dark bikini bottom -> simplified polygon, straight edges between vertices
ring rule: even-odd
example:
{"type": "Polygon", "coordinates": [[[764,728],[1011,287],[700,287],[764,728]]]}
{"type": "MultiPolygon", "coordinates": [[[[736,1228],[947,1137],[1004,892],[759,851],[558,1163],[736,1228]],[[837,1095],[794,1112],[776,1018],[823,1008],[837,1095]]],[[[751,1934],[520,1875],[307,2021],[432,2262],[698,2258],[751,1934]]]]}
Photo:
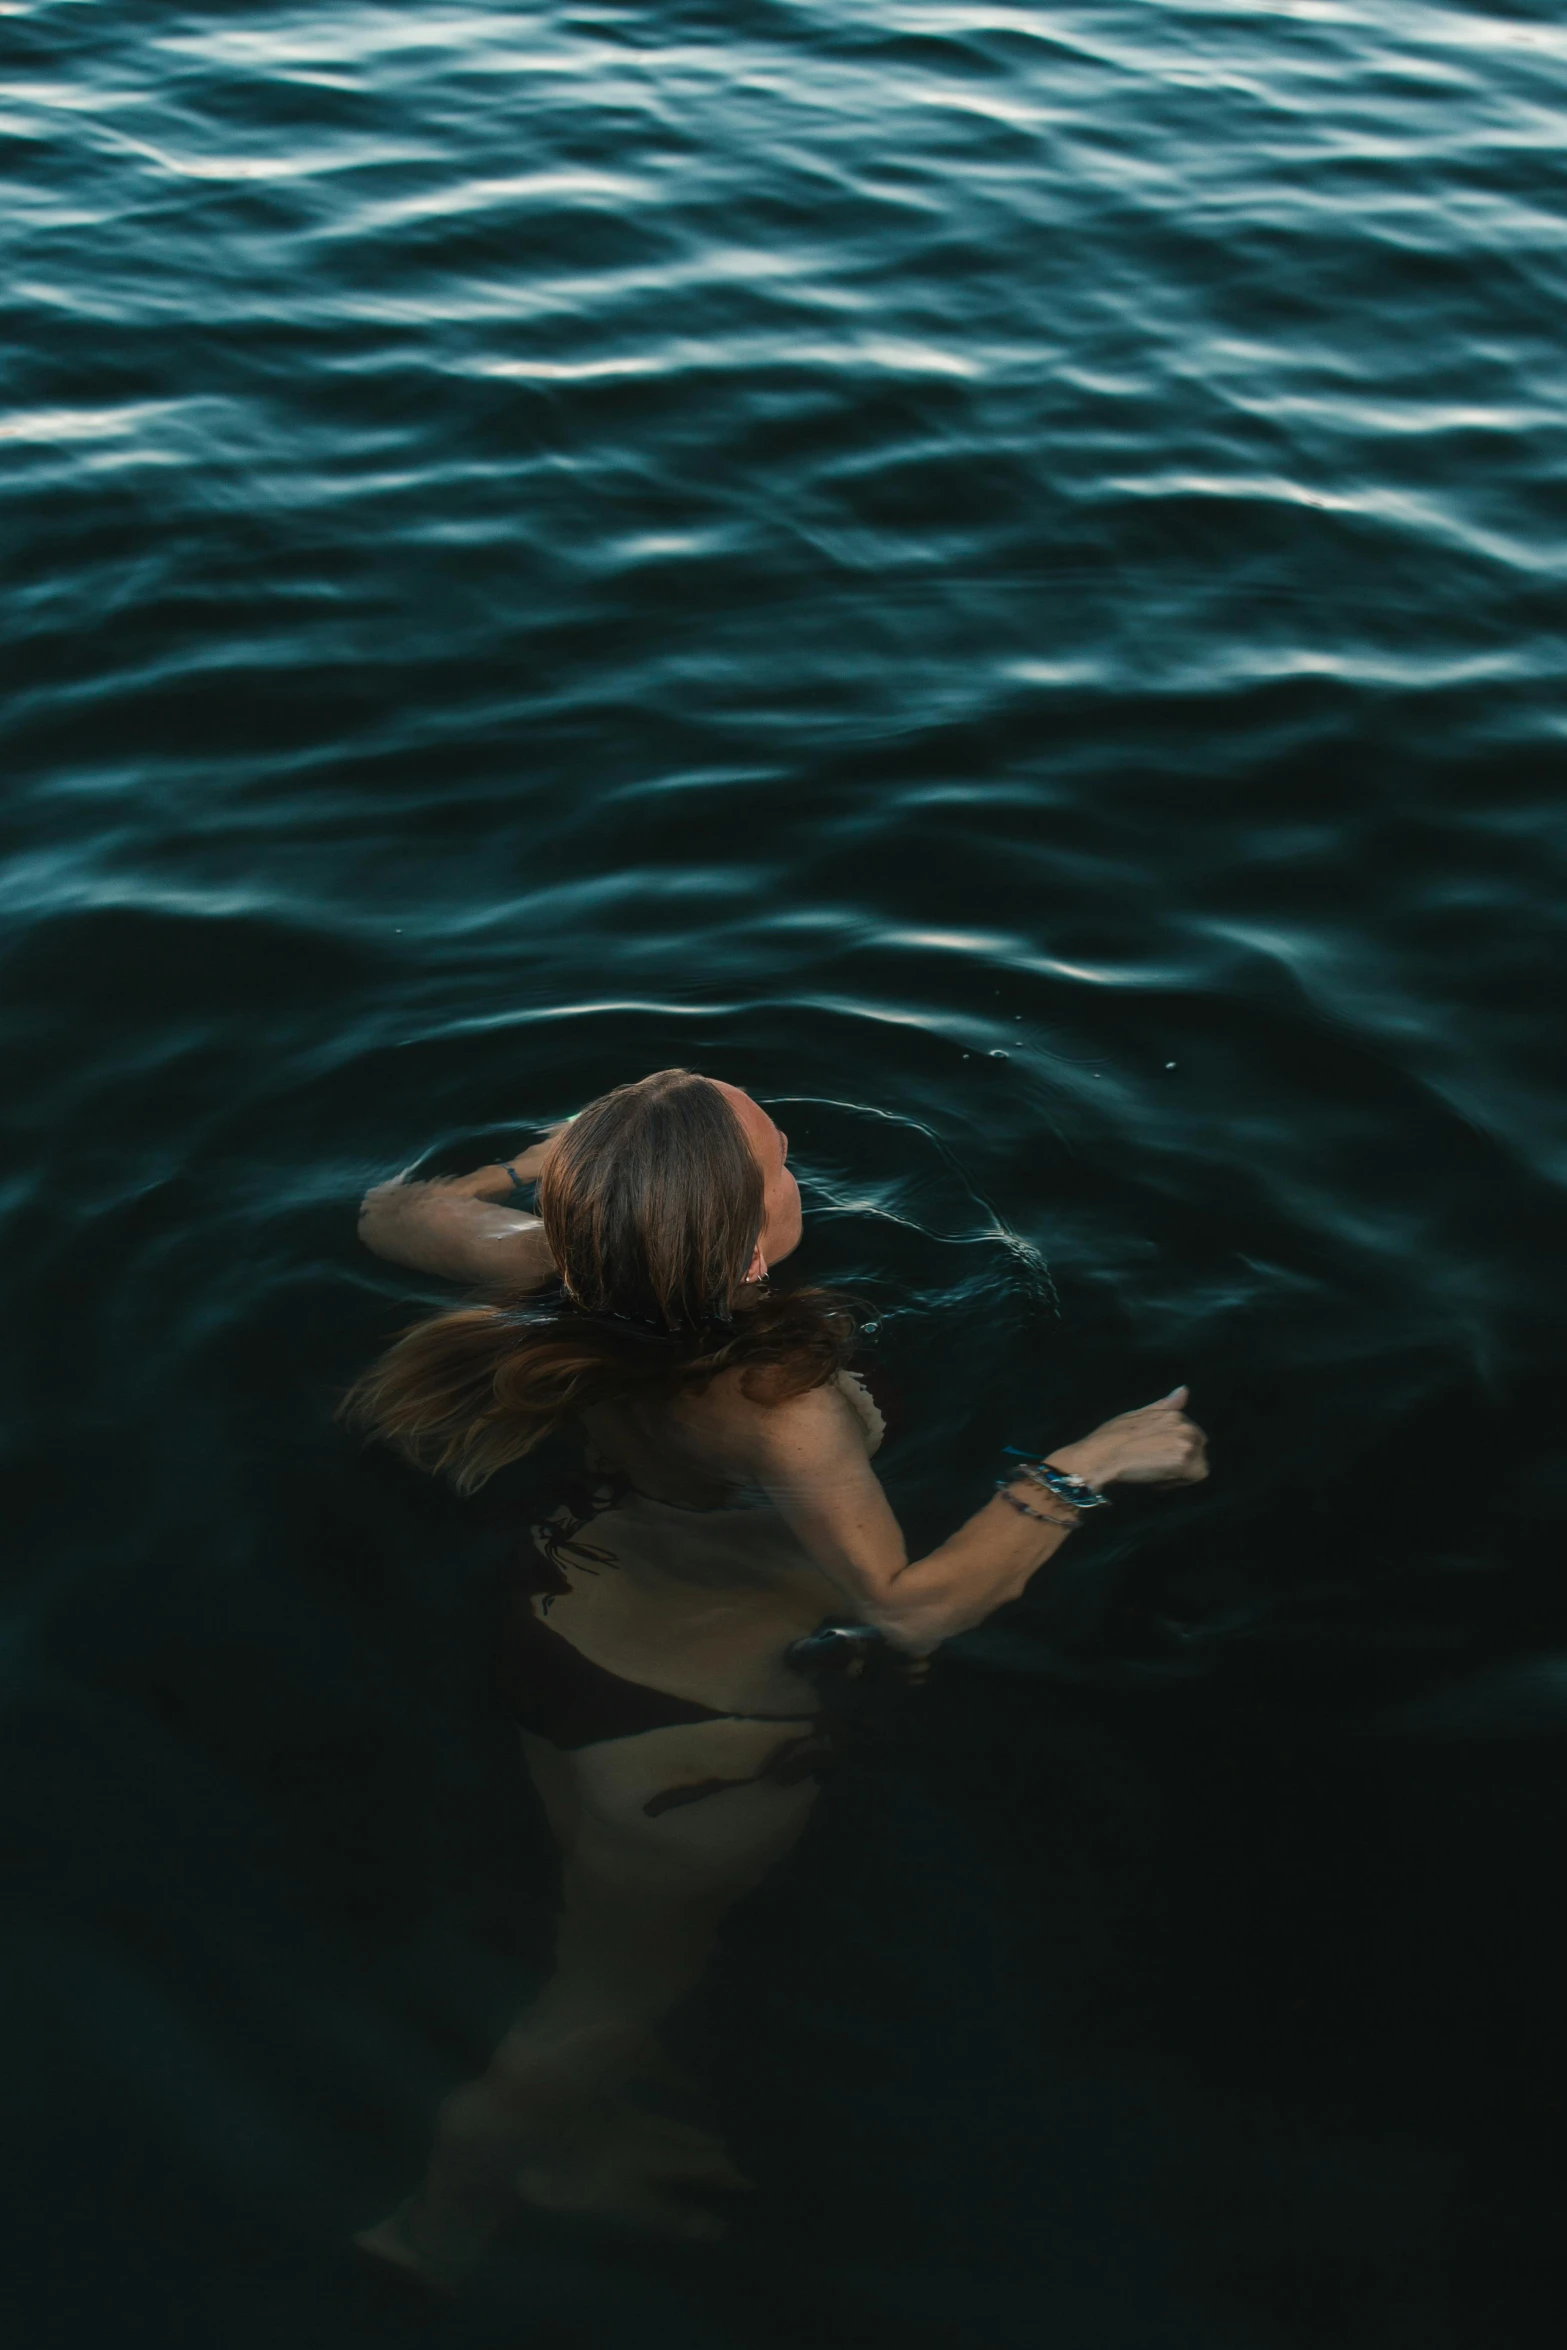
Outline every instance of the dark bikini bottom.
{"type": "Polygon", "coordinates": [[[728,1720],[776,1720],[781,1727],[797,1726],[797,1735],[785,1739],[757,1772],[738,1779],[713,1778],[671,1787],[654,1795],[642,1808],[649,1817],[736,1787],[765,1781],[789,1786],[818,1773],[829,1749],[821,1717],[736,1715],[631,1681],[594,1662],[537,1617],[525,1591],[520,1596],[506,1645],[501,1694],[518,1725],[566,1752],[675,1725],[728,1720]]]}
{"type": "Polygon", "coordinates": [[[518,1724],[566,1751],[666,1727],[730,1718],[717,1709],[626,1679],[587,1657],[534,1613],[527,1594],[522,1594],[508,1638],[502,1693],[518,1724]]]}

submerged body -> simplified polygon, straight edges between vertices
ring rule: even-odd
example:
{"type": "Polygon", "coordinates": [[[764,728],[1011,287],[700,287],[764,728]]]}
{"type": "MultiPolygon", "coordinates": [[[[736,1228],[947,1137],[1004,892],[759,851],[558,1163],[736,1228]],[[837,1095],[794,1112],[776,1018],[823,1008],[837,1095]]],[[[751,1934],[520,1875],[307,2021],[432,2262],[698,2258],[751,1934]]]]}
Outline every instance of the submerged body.
{"type": "MultiPolygon", "coordinates": [[[[805,1828],[829,1745],[815,1687],[787,1661],[789,1646],[845,1600],[762,1489],[746,1482],[722,1443],[723,1397],[589,1412],[586,1509],[564,1502],[534,1529],[500,1673],[530,1771],[562,1855],[561,1911],[552,1981],[499,2047],[485,2075],[448,2100],[419,2204],[372,2233],[372,2245],[437,2276],[459,2271],[515,2197],[550,2208],[592,2209],[697,2238],[722,2226],[713,2201],[745,2189],[693,2082],[681,2080],[656,2041],[658,2023],[703,1974],[722,1914],[781,1860],[805,1828]]],[[[860,1381],[842,1373],[835,1390],[867,1456],[882,1442],[882,1417],[860,1381]]]]}

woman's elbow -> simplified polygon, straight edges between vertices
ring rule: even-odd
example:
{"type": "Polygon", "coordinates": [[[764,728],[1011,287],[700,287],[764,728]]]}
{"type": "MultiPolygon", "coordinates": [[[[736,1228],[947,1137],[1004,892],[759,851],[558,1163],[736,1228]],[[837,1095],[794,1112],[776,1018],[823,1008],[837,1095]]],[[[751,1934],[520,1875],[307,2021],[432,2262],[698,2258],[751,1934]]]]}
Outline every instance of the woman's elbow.
{"type": "Polygon", "coordinates": [[[981,1623],[1003,1599],[1014,1597],[1014,1592],[990,1593],[979,1599],[965,1592],[900,1590],[895,1581],[865,1612],[891,1646],[905,1653],[918,1656],[930,1655],[942,1642],[981,1623]]]}
{"type": "Polygon", "coordinates": [[[866,1618],[882,1636],[889,1646],[901,1654],[918,1657],[930,1656],[954,1628],[948,1619],[951,1611],[930,1600],[903,1598],[893,1591],[879,1596],[862,1610],[866,1618]]]}
{"type": "Polygon", "coordinates": [[[360,1201],[357,1220],[357,1236],[364,1245],[378,1255],[393,1256],[396,1252],[388,1243],[389,1235],[397,1220],[390,1196],[401,1188],[397,1179],[370,1186],[360,1201]]]}

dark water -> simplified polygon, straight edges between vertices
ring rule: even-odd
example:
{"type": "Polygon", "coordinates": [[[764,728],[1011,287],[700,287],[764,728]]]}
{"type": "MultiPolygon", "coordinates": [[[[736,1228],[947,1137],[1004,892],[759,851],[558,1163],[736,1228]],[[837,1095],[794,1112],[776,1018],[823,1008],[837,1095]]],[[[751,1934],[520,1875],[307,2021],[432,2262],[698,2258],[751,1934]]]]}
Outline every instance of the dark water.
{"type": "Polygon", "coordinates": [[[550,1860],[486,1674],[494,1595],[540,1469],[465,1510],[333,1430],[332,1399],[427,1286],[355,1252],[353,1202],[372,1175],[470,1165],[623,1077],[686,1061],[783,1103],[811,1219],[800,1269],[865,1287],[904,1418],[884,1474],[915,1540],[976,1507],[1000,1443],[1063,1437],[1189,1378],[1216,1470],[1200,1493],[1132,1508],[861,1735],[786,1875],[735,1915],[692,2039],[763,2194],[737,2238],[699,2259],[539,2232],[437,2331],[444,2342],[716,2345],[1512,2345],[1559,2338],[1566,1651],[1556,1356],[1567,1132],[1553,1054],[1561,948],[1567,36],[1545,4],[811,4],[390,8],[6,7],[0,17],[4,286],[6,1283],[14,1432],[3,1779],[10,1868],[8,2286],[18,2344],[376,2345],[416,2322],[371,2305],[341,2246],[416,2173],[437,2099],[478,2064],[541,1962],[550,1860]]]}

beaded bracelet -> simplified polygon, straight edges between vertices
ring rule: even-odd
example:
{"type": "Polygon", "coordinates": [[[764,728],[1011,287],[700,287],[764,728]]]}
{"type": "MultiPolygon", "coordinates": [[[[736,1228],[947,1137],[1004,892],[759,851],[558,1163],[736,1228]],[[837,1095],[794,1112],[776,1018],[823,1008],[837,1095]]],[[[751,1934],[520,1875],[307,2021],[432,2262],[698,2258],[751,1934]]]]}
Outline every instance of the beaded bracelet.
{"type": "Polygon", "coordinates": [[[1007,1478],[996,1479],[995,1488],[1019,1513],[1042,1522],[1051,1524],[1069,1531],[1074,1529],[1079,1522],[1078,1516],[1068,1518],[1038,1510],[1011,1490],[1010,1482],[1007,1478]]]}
{"type": "Polygon", "coordinates": [[[502,1163],[504,1170],[508,1175],[515,1190],[520,1191],[526,1190],[529,1186],[527,1180],[519,1177],[514,1166],[509,1163],[502,1163]]]}

